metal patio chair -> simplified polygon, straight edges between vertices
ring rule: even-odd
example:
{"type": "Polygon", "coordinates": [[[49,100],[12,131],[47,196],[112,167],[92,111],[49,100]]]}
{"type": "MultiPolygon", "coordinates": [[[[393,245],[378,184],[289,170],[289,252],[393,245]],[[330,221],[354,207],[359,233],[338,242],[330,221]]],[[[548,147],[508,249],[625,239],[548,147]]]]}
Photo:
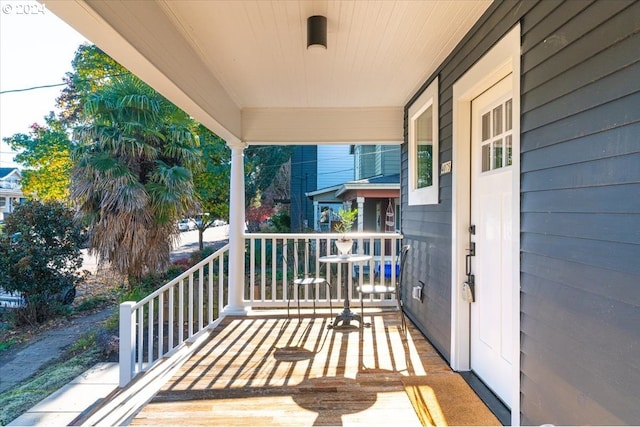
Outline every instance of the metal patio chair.
{"type": "MultiPolygon", "coordinates": [[[[365,284],[356,288],[360,295],[361,315],[364,320],[364,297],[374,295],[385,295],[394,294],[396,298],[397,306],[401,320],[401,329],[403,333],[406,333],[406,321],[404,315],[402,299],[402,291],[406,260],[410,249],[410,245],[404,245],[401,249],[396,263],[399,267],[399,273],[396,277],[396,283],[394,284],[385,285],[365,284]]],[[[382,271],[385,271],[384,266],[382,271]]]]}
{"type": "Polygon", "coordinates": [[[290,317],[290,304],[295,294],[297,304],[298,318],[301,319],[300,306],[300,296],[307,294],[306,290],[311,289],[313,300],[313,313],[316,314],[316,290],[318,286],[325,285],[329,301],[330,309],[330,316],[333,316],[332,307],[332,300],[331,285],[327,278],[319,276],[319,269],[316,269],[316,263],[311,246],[308,241],[301,243],[295,241],[282,246],[287,250],[283,255],[283,261],[287,270],[292,269],[293,278],[289,280],[288,287],[287,316],[290,317]],[[294,288],[296,292],[294,295],[294,288]]]}

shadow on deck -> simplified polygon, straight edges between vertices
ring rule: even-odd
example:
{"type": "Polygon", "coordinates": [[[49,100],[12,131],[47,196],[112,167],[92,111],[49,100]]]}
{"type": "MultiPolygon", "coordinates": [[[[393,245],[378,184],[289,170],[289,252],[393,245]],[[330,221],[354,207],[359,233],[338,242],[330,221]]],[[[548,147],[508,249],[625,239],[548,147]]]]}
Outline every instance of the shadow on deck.
{"type": "Polygon", "coordinates": [[[131,420],[131,425],[234,425],[238,426],[368,425],[501,425],[461,377],[450,369],[446,363],[417,330],[410,325],[405,339],[400,331],[398,312],[365,314],[365,322],[371,321],[371,328],[348,328],[326,329],[332,318],[320,316],[303,318],[266,315],[254,315],[242,318],[230,317],[217,326],[209,339],[175,372],[173,376],[141,411],[131,420]]]}

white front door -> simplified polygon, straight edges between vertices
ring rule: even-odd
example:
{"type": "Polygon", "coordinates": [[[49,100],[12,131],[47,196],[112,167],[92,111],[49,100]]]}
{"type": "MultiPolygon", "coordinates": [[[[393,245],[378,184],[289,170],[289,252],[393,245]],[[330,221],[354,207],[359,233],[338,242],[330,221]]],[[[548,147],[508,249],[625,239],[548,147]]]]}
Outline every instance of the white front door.
{"type": "Polygon", "coordinates": [[[475,277],[474,294],[475,302],[471,304],[470,333],[470,367],[509,407],[511,402],[512,358],[512,294],[513,290],[512,275],[513,263],[512,246],[513,186],[512,182],[513,166],[512,74],[511,73],[472,101],[471,176],[471,224],[475,226],[475,232],[471,234],[471,240],[475,245],[475,257],[471,258],[471,270],[475,277]]]}

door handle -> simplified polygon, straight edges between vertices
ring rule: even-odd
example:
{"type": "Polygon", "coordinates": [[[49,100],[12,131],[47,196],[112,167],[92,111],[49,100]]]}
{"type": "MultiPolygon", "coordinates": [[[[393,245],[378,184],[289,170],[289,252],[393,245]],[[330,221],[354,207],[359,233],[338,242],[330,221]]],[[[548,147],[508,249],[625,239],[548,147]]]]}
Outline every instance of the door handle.
{"type": "MultiPolygon", "coordinates": [[[[465,272],[467,279],[463,284],[462,292],[463,291],[462,297],[465,302],[473,303],[475,299],[475,278],[471,270],[471,257],[476,256],[476,251],[475,242],[470,242],[470,246],[467,250],[468,252],[465,258],[465,272]]],[[[475,235],[475,227],[473,226],[473,228],[469,230],[475,235]]]]}
{"type": "Polygon", "coordinates": [[[464,281],[462,291],[463,291],[462,296],[463,300],[469,303],[473,303],[475,300],[475,279],[473,274],[470,274],[467,281],[464,281]]]}

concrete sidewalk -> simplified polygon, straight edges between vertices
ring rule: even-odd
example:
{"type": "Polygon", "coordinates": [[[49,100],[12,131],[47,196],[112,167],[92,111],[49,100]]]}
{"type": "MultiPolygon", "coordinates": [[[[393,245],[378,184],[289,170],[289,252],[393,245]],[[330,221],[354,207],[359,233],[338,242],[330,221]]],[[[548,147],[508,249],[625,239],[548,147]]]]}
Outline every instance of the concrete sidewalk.
{"type": "MultiPolygon", "coordinates": [[[[18,426],[50,425],[55,426],[67,425],[118,387],[118,363],[100,363],[91,368],[11,422],[9,425],[18,426]]],[[[62,328],[45,331],[38,340],[26,346],[9,358],[3,357],[0,361],[0,393],[10,389],[36,374],[43,366],[59,357],[67,347],[71,346],[94,325],[106,319],[117,310],[112,307],[92,314],[71,319],[68,325],[62,328]]]]}
{"type": "Polygon", "coordinates": [[[11,422],[8,426],[63,426],[72,425],[73,421],[85,414],[99,404],[118,387],[118,376],[119,372],[117,363],[99,363],[94,366],[11,422]]]}
{"type": "Polygon", "coordinates": [[[62,328],[49,330],[43,333],[41,338],[23,348],[8,360],[0,360],[0,365],[2,372],[0,376],[0,394],[32,376],[43,366],[57,358],[63,353],[65,349],[73,344],[85,333],[91,325],[103,321],[116,312],[116,308],[108,308],[87,316],[83,316],[70,320],[69,324],[62,328]]]}

